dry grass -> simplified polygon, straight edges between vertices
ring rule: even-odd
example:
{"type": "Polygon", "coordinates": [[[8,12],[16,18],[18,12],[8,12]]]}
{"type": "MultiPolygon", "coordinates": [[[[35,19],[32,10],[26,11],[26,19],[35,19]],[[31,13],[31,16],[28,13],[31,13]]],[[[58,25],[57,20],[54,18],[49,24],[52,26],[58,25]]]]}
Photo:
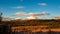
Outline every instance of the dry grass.
{"type": "MultiPolygon", "coordinates": [[[[22,32],[24,28],[27,30],[29,30],[33,32],[42,32],[40,31],[45,32],[49,31],[49,28],[46,29],[47,26],[15,26],[17,27],[12,27],[12,31],[14,31],[15,28],[17,32],[17,28],[20,33],[21,30],[22,32]]],[[[60,28],[53,28],[55,29],[50,29],[51,31],[60,32],[60,28]]]]}

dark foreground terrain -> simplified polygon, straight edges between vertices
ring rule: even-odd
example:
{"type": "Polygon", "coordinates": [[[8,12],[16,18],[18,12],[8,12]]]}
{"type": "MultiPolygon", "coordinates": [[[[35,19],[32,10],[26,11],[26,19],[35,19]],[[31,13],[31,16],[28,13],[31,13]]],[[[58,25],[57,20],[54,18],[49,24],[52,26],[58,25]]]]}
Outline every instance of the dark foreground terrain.
{"type": "MultiPolygon", "coordinates": [[[[56,29],[57,28],[57,29],[60,28],[60,20],[11,20],[11,21],[2,21],[0,25],[2,24],[5,24],[6,25],[0,26],[0,31],[4,31],[2,33],[5,32],[4,34],[8,33],[9,30],[9,34],[60,34],[60,29],[59,32],[55,32],[55,30],[54,31],[49,31],[49,32],[31,32],[31,31],[21,31],[22,32],[14,31],[13,33],[11,28],[13,28],[13,29],[16,28],[16,29],[19,28],[19,29],[25,28],[25,27],[20,27],[20,26],[26,26],[27,29],[31,29],[33,31],[33,30],[35,27],[34,28],[32,27],[30,28],[30,27],[27,27],[27,26],[37,26],[36,29],[40,29],[40,26],[45,26],[41,28],[43,30],[43,29],[56,29]],[[46,25],[47,27],[45,27],[46,25]],[[39,28],[38,27],[39,26],[39,28]],[[4,30],[3,30],[4,29],[4,30]],[[9,29],[10,29],[10,30],[9,29]]],[[[37,31],[37,30],[36,30],[37,31]]],[[[1,32],[0,32],[1,33],[1,32]]]]}
{"type": "Polygon", "coordinates": [[[50,31],[52,32],[31,32],[33,33],[29,32],[13,32],[10,34],[60,34],[60,32],[54,32],[50,31]]]}

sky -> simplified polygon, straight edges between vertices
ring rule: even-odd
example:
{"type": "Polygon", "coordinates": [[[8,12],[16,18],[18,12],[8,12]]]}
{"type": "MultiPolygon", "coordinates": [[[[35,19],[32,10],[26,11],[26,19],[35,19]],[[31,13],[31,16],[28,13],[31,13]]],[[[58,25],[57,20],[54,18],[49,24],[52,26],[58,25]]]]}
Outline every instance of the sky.
{"type": "Polygon", "coordinates": [[[37,15],[40,19],[40,17],[47,18],[51,18],[55,16],[60,16],[60,0],[0,0],[0,10],[3,14],[4,18],[5,17],[18,18],[16,17],[26,18],[26,16],[31,16],[36,17],[37,15]],[[49,13],[49,15],[46,14],[49,13]],[[42,15],[41,16],[41,14],[42,14],[42,15]]]}

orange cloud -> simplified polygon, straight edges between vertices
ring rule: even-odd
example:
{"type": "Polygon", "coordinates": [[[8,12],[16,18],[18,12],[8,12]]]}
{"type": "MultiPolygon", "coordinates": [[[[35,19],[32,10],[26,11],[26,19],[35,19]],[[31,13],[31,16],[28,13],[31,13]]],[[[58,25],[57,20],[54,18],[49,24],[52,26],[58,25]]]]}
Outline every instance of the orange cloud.
{"type": "Polygon", "coordinates": [[[55,16],[54,19],[60,19],[60,16],[55,16]]]}
{"type": "Polygon", "coordinates": [[[24,12],[17,12],[14,14],[24,14],[24,12]]]}
{"type": "Polygon", "coordinates": [[[17,13],[13,14],[13,16],[18,15],[24,15],[26,13],[21,11],[19,12],[15,12],[17,13]]]}

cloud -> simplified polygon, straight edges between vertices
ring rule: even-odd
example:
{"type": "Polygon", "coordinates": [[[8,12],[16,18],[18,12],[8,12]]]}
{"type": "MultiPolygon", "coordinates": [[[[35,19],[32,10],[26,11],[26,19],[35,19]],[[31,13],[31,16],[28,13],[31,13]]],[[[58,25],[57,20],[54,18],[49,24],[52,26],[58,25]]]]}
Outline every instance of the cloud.
{"type": "Polygon", "coordinates": [[[45,15],[49,15],[49,13],[45,12],[35,12],[31,13],[28,13],[27,16],[40,16],[45,15]]]}
{"type": "Polygon", "coordinates": [[[55,16],[52,18],[56,19],[60,19],[60,16],[55,16]]]}
{"type": "Polygon", "coordinates": [[[40,16],[49,15],[49,13],[47,12],[30,12],[28,13],[20,11],[18,12],[17,12],[12,16],[21,15],[19,16],[23,15],[21,16],[26,16],[27,19],[37,19],[39,15],[40,16]]]}
{"type": "Polygon", "coordinates": [[[18,8],[19,9],[20,8],[24,8],[24,6],[18,6],[14,7],[11,8],[18,8]]]}
{"type": "Polygon", "coordinates": [[[40,14],[41,13],[34,12],[32,13],[28,13],[27,16],[37,16],[35,15],[39,16],[36,14],[40,14]]]}
{"type": "Polygon", "coordinates": [[[43,15],[49,15],[49,13],[47,12],[42,12],[43,15]]]}
{"type": "Polygon", "coordinates": [[[15,13],[14,12],[13,16],[20,15],[24,15],[26,13],[21,11],[20,11],[15,13]]]}
{"type": "Polygon", "coordinates": [[[38,3],[38,5],[42,6],[46,6],[48,4],[44,3],[38,3]]]}
{"type": "Polygon", "coordinates": [[[45,12],[34,12],[32,13],[33,12],[29,13],[25,16],[27,16],[27,19],[37,19],[40,18],[36,16],[38,16],[49,15],[49,13],[45,12]]]}
{"type": "Polygon", "coordinates": [[[16,19],[23,19],[20,17],[15,17],[17,18],[13,18],[16,19]]]}
{"type": "Polygon", "coordinates": [[[27,13],[20,11],[18,12],[17,12],[13,15],[20,15],[31,16],[40,16],[45,15],[49,15],[49,13],[45,12],[31,12],[27,13]]]}
{"type": "Polygon", "coordinates": [[[24,14],[24,12],[17,12],[14,14],[24,14]]]}
{"type": "Polygon", "coordinates": [[[28,19],[38,19],[34,16],[30,16],[28,17],[26,18],[28,19]]]}
{"type": "Polygon", "coordinates": [[[12,19],[8,17],[3,17],[3,19],[1,20],[6,21],[10,21],[12,19]]]}

